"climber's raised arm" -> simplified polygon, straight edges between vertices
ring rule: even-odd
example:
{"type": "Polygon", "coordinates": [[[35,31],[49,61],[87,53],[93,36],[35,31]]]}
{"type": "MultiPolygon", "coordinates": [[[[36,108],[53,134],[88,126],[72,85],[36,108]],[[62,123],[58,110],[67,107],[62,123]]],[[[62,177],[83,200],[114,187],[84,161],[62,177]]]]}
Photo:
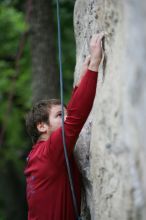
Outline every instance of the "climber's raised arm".
{"type": "MultiPolygon", "coordinates": [[[[77,87],[81,84],[80,83],[88,69],[95,71],[98,71],[98,68],[101,60],[102,54],[102,50],[98,49],[100,48],[96,41],[97,41],[97,35],[94,35],[91,40],[90,45],[90,54],[92,55],[88,55],[85,60],[82,66],[80,77],[78,81],[75,85],[75,87],[77,87]]],[[[101,39],[102,39],[104,35],[102,32],[99,36],[99,39],[98,39],[100,43],[98,44],[101,44],[101,39]]]]}
{"type": "MultiPolygon", "coordinates": [[[[79,86],[76,90],[71,99],[67,107],[67,115],[66,119],[64,123],[65,131],[66,143],[68,150],[68,154],[72,154],[74,147],[75,143],[82,128],[91,110],[95,96],[98,72],[99,65],[101,61],[102,57],[102,48],[101,43],[103,36],[103,34],[99,34],[94,36],[93,36],[90,43],[90,62],[87,70],[78,86],[79,86]]],[[[51,145],[51,149],[50,149],[52,157],[53,158],[57,161],[61,159],[58,158],[61,158],[61,153],[63,157],[62,134],[61,128],[59,128],[51,134],[50,139],[51,145]]]]}

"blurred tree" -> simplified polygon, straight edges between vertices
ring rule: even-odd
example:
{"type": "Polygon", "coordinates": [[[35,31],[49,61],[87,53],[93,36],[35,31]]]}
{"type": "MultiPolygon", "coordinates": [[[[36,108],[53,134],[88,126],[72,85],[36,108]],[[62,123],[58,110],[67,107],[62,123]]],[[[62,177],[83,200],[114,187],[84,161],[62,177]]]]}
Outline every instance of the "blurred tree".
{"type": "Polygon", "coordinates": [[[29,15],[30,29],[31,44],[32,60],[32,69],[33,77],[32,84],[33,98],[33,102],[43,99],[51,98],[55,97],[59,95],[59,90],[58,92],[59,85],[58,81],[59,78],[57,69],[55,45],[54,30],[54,22],[53,18],[52,5],[51,7],[52,1],[50,0],[30,0],[29,3],[30,17],[29,15]]]}

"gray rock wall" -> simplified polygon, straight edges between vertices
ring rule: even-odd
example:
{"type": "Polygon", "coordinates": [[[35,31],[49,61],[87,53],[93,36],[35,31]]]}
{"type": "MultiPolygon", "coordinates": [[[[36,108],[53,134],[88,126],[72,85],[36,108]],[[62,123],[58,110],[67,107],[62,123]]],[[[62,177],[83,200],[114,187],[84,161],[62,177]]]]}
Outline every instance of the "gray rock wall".
{"type": "MultiPolygon", "coordinates": [[[[93,34],[102,31],[106,31],[107,35],[104,42],[105,52],[105,60],[100,67],[95,100],[92,112],[84,127],[77,143],[75,152],[83,177],[86,194],[86,202],[89,209],[92,220],[146,220],[146,173],[145,169],[146,157],[146,27],[145,23],[146,17],[146,4],[145,0],[76,0],[74,15],[74,22],[76,42],[76,54],[75,83],[79,76],[84,58],[89,52],[89,40],[93,34]]],[[[86,207],[83,211],[83,216],[85,217],[87,210],[86,207]]],[[[84,219],[90,219],[89,215],[84,219]]]]}

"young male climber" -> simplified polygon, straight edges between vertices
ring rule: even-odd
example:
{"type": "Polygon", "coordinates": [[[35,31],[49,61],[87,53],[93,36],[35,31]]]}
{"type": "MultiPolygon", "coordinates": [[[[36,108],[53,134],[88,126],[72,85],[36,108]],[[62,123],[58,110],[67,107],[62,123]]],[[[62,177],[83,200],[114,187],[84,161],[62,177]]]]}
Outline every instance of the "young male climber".
{"type": "MultiPolygon", "coordinates": [[[[28,156],[25,171],[27,186],[28,217],[28,220],[75,220],[75,216],[70,187],[66,166],[62,139],[61,122],[61,102],[55,99],[50,100],[44,100],[34,105],[32,109],[28,114],[26,118],[26,124],[28,132],[34,143],[33,147],[28,156]]],[[[81,78],[79,83],[74,88],[70,101],[66,108],[64,105],[64,123],[66,143],[69,159],[71,164],[78,207],[80,212],[80,192],[81,188],[80,181],[80,173],[73,157],[73,153],[74,147],[80,132],[91,110],[95,96],[99,65],[102,58],[102,43],[103,33],[101,33],[93,36],[90,42],[90,59],[86,63],[88,68],[81,78]]]]}

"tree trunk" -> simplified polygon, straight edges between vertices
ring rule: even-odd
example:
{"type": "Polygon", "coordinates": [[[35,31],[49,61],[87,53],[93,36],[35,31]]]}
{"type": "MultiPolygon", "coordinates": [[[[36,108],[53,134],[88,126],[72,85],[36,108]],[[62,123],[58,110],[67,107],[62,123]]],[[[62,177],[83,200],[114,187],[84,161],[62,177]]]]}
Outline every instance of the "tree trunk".
{"type": "Polygon", "coordinates": [[[145,169],[146,147],[146,137],[145,133],[146,127],[146,72],[145,68],[146,52],[146,30],[145,26],[146,14],[146,2],[143,0],[139,1],[105,0],[76,0],[74,15],[74,21],[77,49],[77,61],[75,73],[75,82],[78,77],[84,56],[89,53],[89,42],[91,35],[102,30],[107,32],[104,44],[106,59],[100,67],[99,72],[99,79],[97,85],[97,91],[92,112],[81,134],[77,144],[76,151],[77,159],[84,177],[84,182],[86,190],[86,197],[92,220],[144,220],[146,215],[146,174],[145,169]]]}
{"type": "Polygon", "coordinates": [[[32,59],[32,63],[33,81],[32,85],[33,97],[33,102],[35,102],[41,99],[52,98],[58,96],[58,87],[59,89],[58,82],[59,76],[56,63],[55,48],[54,28],[53,15],[51,3],[53,1],[49,0],[33,0],[31,1],[30,10],[30,19],[29,17],[30,25],[31,43],[32,59]]]}

